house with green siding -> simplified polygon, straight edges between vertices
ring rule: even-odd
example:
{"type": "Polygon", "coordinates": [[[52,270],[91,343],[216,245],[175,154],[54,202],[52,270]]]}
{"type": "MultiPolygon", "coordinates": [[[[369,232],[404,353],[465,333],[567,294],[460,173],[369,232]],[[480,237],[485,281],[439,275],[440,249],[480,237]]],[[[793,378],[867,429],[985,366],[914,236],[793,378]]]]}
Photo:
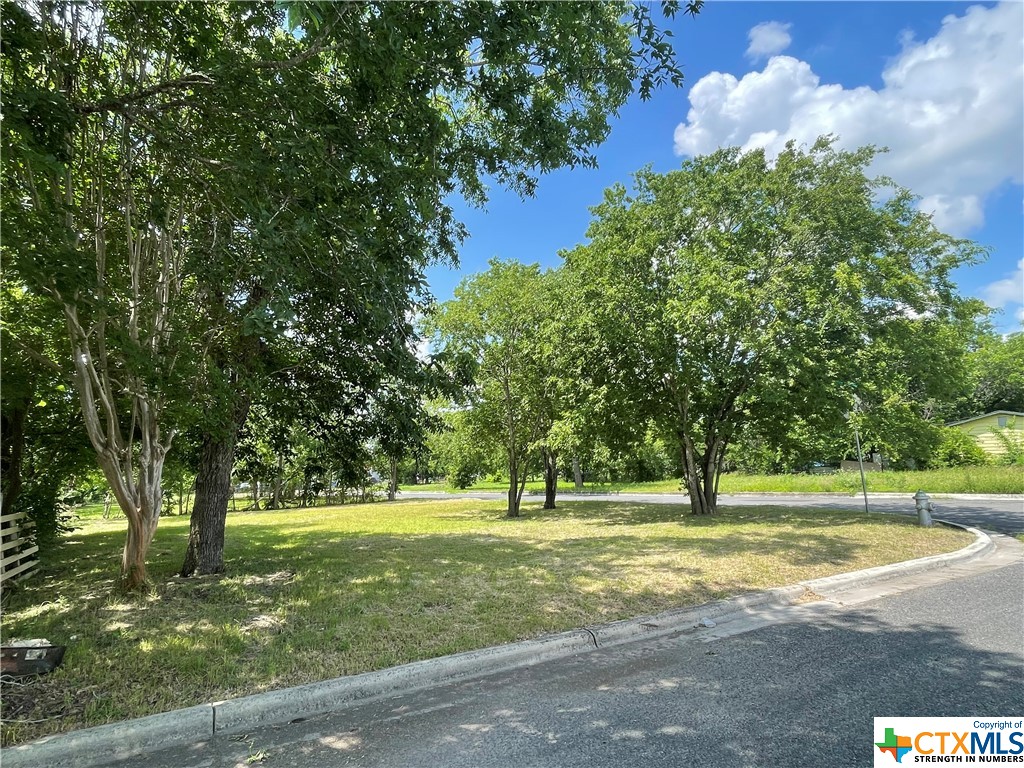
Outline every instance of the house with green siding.
{"type": "Polygon", "coordinates": [[[1024,441],[1024,413],[1000,410],[958,421],[947,423],[947,427],[956,427],[974,438],[986,453],[993,455],[998,455],[1005,452],[1004,444],[996,437],[995,431],[1007,429],[1014,431],[1019,441],[1024,441]]]}

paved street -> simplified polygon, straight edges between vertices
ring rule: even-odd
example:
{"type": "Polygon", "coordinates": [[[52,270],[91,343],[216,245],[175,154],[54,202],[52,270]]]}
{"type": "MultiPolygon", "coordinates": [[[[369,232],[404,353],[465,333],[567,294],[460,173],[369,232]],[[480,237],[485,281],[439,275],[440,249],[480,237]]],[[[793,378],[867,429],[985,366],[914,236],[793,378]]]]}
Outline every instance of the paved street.
{"type": "MultiPolygon", "coordinates": [[[[1024,533],[1024,498],[938,498],[933,499],[935,517],[1009,534],[1024,533]]],[[[758,495],[721,495],[719,503],[723,506],[750,506],[773,505],[863,510],[863,496],[816,495],[812,494],[788,495],[772,494],[758,495]]],[[[566,493],[558,497],[558,503],[570,503],[575,500],[588,500],[643,503],[689,504],[686,494],[623,494],[574,496],[566,493]]],[[[870,511],[916,514],[912,493],[902,498],[877,497],[869,494],[869,507],[870,511]]],[[[477,498],[491,500],[505,499],[505,494],[492,492],[452,494],[429,492],[403,491],[399,498],[477,498]]],[[[538,497],[528,496],[527,501],[538,497]]]]}
{"type": "Polygon", "coordinates": [[[445,686],[186,750],[169,750],[124,764],[136,768],[244,766],[250,757],[266,756],[263,765],[302,768],[341,766],[563,767],[624,766],[865,766],[872,762],[872,717],[877,716],[1024,716],[1024,548],[1018,541],[1000,536],[997,552],[981,561],[843,593],[827,594],[821,601],[752,611],[712,629],[694,629],[460,684],[445,686]]]}

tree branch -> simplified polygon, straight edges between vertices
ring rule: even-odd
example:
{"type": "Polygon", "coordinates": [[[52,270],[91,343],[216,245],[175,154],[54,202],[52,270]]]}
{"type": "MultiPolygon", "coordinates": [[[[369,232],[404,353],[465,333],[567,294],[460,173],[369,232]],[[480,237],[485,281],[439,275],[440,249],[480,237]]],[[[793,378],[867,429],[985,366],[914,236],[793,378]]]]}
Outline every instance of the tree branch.
{"type": "Polygon", "coordinates": [[[17,345],[20,350],[32,359],[58,374],[64,379],[66,376],[66,371],[57,363],[26,344],[14,336],[10,336],[10,341],[17,345]]]}
{"type": "Polygon", "coordinates": [[[210,86],[215,83],[211,78],[202,73],[191,73],[176,79],[154,85],[136,92],[104,100],[94,104],[77,106],[77,111],[83,114],[91,114],[112,111],[124,111],[131,105],[161,93],[199,86],[210,86]]]}
{"type": "Polygon", "coordinates": [[[344,47],[349,43],[341,43],[330,46],[324,46],[325,42],[333,30],[334,25],[332,24],[324,27],[315,40],[311,42],[310,47],[301,53],[289,59],[277,61],[253,61],[248,65],[255,69],[285,69],[301,65],[315,56],[321,53],[338,50],[344,47]]]}

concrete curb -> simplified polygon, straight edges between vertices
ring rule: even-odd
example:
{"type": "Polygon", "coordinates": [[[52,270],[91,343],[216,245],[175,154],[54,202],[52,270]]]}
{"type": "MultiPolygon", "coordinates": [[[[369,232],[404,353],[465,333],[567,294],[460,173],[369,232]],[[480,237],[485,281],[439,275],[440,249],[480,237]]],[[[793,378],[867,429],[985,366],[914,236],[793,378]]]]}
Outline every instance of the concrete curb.
{"type": "Polygon", "coordinates": [[[989,536],[981,530],[942,521],[935,521],[974,533],[975,542],[954,552],[817,579],[686,608],[571,631],[542,638],[416,662],[388,669],[162,713],[147,717],[47,737],[31,743],[5,748],[2,755],[3,768],[86,768],[165,748],[189,745],[221,735],[242,732],[252,728],[314,716],[378,698],[412,692],[441,684],[466,680],[649,637],[691,629],[704,617],[723,620],[763,605],[792,605],[808,591],[847,589],[964,562],[987,554],[996,547],[989,536]]]}
{"type": "Polygon", "coordinates": [[[4,768],[56,768],[100,765],[169,746],[192,744],[197,740],[211,737],[213,732],[213,705],[205,704],[131,720],[55,735],[22,745],[3,748],[1,761],[4,768]]]}
{"type": "Polygon", "coordinates": [[[231,734],[255,727],[330,712],[358,702],[398,693],[406,693],[441,684],[458,681],[529,665],[594,649],[595,643],[591,634],[584,630],[575,630],[547,637],[411,663],[383,670],[221,702],[213,704],[214,717],[213,730],[215,734],[231,734]]]}
{"type": "Polygon", "coordinates": [[[715,619],[767,604],[783,605],[791,603],[804,594],[805,588],[800,585],[793,585],[711,602],[696,607],[672,610],[655,615],[634,618],[586,628],[593,634],[597,648],[603,648],[622,644],[644,637],[652,637],[694,628],[703,617],[715,619]]]}
{"type": "Polygon", "coordinates": [[[957,565],[987,554],[995,549],[995,544],[987,533],[978,529],[946,521],[935,520],[940,524],[969,532],[975,536],[975,541],[963,549],[953,552],[842,574],[801,582],[801,586],[815,592],[832,591],[866,586],[871,584],[938,568],[957,565]]]}

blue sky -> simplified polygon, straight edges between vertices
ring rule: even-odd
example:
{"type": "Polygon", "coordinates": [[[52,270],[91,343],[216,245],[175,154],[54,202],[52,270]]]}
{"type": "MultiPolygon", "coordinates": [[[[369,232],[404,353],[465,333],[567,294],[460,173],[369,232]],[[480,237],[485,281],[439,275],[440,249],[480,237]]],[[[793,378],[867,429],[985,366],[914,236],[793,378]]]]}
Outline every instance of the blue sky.
{"type": "Polygon", "coordinates": [[[599,169],[562,170],[543,176],[535,198],[524,200],[494,185],[487,209],[457,208],[471,235],[461,250],[460,270],[439,266],[427,271],[432,292],[440,300],[448,299],[461,277],[485,269],[487,260],[495,256],[550,266],[559,265],[558,251],[584,241],[591,206],[599,202],[605,188],[619,181],[628,184],[632,173],[649,163],[658,171],[674,170],[686,155],[707,153],[722,145],[761,146],[774,153],[790,138],[807,143],[820,133],[835,133],[848,148],[870,143],[892,148],[874,167],[915,192],[943,230],[975,240],[992,250],[986,263],[957,271],[961,292],[979,297],[1002,311],[992,319],[1002,332],[1020,330],[1024,308],[1024,5],[1020,1],[980,4],[952,2],[726,2],[710,0],[697,18],[681,17],[669,23],[686,80],[681,88],[662,88],[647,103],[633,98],[613,120],[611,137],[597,150],[599,169]]]}

